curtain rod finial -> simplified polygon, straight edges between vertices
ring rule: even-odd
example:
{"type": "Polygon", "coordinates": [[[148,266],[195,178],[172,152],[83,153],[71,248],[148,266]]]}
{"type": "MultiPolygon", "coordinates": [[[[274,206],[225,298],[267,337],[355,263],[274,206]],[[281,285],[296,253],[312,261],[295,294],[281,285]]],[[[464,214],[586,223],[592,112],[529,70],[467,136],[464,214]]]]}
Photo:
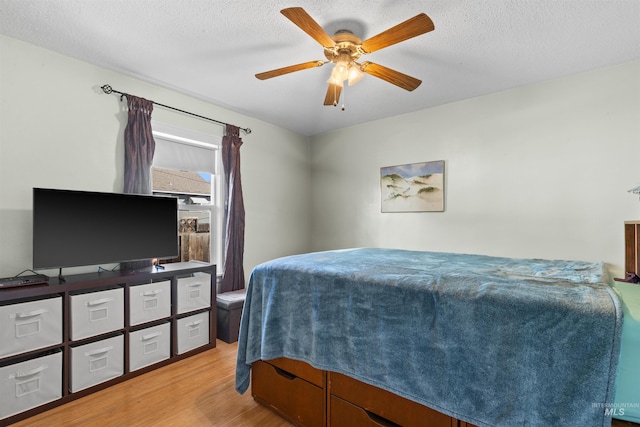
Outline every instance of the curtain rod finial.
{"type": "Polygon", "coordinates": [[[113,92],[113,90],[111,86],[107,84],[108,85],[103,85],[101,88],[105,94],[109,94],[113,92]]]}
{"type": "Polygon", "coordinates": [[[251,134],[251,132],[252,132],[250,128],[246,128],[242,130],[248,135],[249,134],[251,134]]]}

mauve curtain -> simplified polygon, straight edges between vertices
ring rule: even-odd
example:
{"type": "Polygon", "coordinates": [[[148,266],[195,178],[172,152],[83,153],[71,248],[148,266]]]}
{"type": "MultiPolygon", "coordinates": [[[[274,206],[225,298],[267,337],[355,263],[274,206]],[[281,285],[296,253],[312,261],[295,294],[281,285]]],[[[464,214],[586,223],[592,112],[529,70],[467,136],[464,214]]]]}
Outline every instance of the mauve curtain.
{"type": "Polygon", "coordinates": [[[124,193],[151,194],[152,190],[150,176],[150,172],[155,149],[155,142],[152,134],[151,121],[151,114],[153,110],[153,102],[145,99],[129,95],[126,95],[128,106],[128,122],[124,133],[125,151],[124,193]]]}
{"type": "Polygon", "coordinates": [[[224,270],[220,292],[226,292],[245,288],[245,281],[243,265],[245,213],[242,191],[240,167],[240,148],[242,144],[242,140],[239,135],[239,127],[226,124],[226,134],[222,139],[222,157],[227,189],[226,200],[226,226],[224,270]]]}

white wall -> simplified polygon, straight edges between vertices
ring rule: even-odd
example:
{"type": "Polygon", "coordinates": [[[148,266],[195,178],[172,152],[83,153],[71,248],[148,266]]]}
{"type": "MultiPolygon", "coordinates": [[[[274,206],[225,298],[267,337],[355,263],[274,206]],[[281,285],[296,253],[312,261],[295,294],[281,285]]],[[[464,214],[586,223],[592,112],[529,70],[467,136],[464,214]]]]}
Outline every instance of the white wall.
{"type": "MultiPolygon", "coordinates": [[[[122,192],[124,165],[123,132],[126,125],[126,113],[117,95],[105,95],[99,87],[106,83],[118,90],[244,127],[249,127],[254,131],[249,135],[241,134],[243,141],[241,164],[246,212],[245,266],[247,277],[256,264],[272,258],[308,250],[310,224],[309,205],[310,172],[309,167],[309,144],[307,138],[283,129],[188,96],[9,38],[0,35],[0,224],[0,277],[11,276],[31,267],[32,233],[31,223],[32,201],[32,187],[62,188],[95,191],[122,192]]],[[[191,127],[198,131],[221,135],[224,127],[157,107],[152,115],[154,119],[170,125],[191,127]]],[[[70,269],[64,274],[73,274],[78,269],[70,269]]]]}
{"type": "Polygon", "coordinates": [[[483,254],[499,256],[606,261],[614,274],[622,274],[624,258],[623,221],[640,218],[640,202],[628,190],[640,184],[640,61],[525,87],[361,125],[312,138],[312,249],[317,250],[368,246],[483,254]],[[446,178],[445,213],[380,213],[379,167],[444,159],[446,178]]]}
{"type": "MultiPolygon", "coordinates": [[[[640,62],[627,64],[430,109],[325,134],[308,140],[297,134],[177,92],[0,36],[0,276],[9,276],[31,267],[31,188],[35,186],[102,191],[122,191],[123,137],[126,115],[117,95],[104,95],[98,87],[107,83],[119,90],[253,129],[252,135],[243,136],[242,171],[247,218],[245,260],[246,276],[257,263],[280,256],[308,251],[360,246],[392,247],[508,256],[596,260],[606,261],[620,275],[623,262],[622,221],[640,218],[640,201],[626,191],[640,183],[640,62]],[[379,167],[432,160],[446,160],[446,210],[442,213],[380,213],[379,167]]],[[[220,135],[223,127],[157,108],[152,116],[158,121],[220,135]]]]}

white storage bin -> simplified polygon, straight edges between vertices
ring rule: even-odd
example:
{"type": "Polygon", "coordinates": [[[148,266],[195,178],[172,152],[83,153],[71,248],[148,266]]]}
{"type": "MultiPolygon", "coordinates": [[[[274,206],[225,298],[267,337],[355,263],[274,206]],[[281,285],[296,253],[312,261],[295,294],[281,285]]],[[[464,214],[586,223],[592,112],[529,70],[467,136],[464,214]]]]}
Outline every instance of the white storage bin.
{"type": "Polygon", "coordinates": [[[70,388],[71,392],[76,392],[119,376],[123,375],[124,371],[124,352],[123,348],[124,340],[123,335],[119,335],[115,337],[76,347],[71,347],[70,355],[71,357],[71,377],[70,388]]]}
{"type": "Polygon", "coordinates": [[[136,325],[171,316],[171,281],[163,281],[149,284],[133,286],[129,288],[130,306],[130,325],[136,325]]]}
{"type": "Polygon", "coordinates": [[[195,273],[193,277],[179,278],[177,285],[177,312],[179,314],[204,308],[210,307],[211,303],[211,275],[207,273],[195,273]]]}
{"type": "Polygon", "coordinates": [[[182,354],[191,350],[209,343],[209,312],[205,312],[183,318],[177,320],[177,335],[178,343],[177,354],[182,354]]]}
{"type": "Polygon", "coordinates": [[[0,351],[0,358],[26,352],[53,345],[62,343],[62,296],[47,299],[4,306],[0,306],[0,351]]]}
{"type": "Polygon", "coordinates": [[[0,416],[0,420],[5,418],[58,399],[62,397],[62,352],[52,354],[10,365],[0,368],[0,416]]]}
{"type": "Polygon", "coordinates": [[[129,333],[129,350],[130,354],[129,361],[130,365],[129,370],[134,371],[169,358],[170,356],[170,325],[167,321],[167,323],[133,332],[129,333]]]}
{"type": "Polygon", "coordinates": [[[71,304],[71,328],[70,335],[72,340],[77,340],[124,328],[124,291],[122,287],[117,289],[74,295],[70,296],[71,304]]]}

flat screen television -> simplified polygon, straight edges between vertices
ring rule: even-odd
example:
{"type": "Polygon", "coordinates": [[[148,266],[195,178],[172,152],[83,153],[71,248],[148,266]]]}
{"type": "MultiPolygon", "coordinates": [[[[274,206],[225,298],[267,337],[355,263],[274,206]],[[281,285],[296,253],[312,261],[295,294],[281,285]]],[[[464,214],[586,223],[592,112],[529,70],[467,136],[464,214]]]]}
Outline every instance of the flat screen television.
{"type": "Polygon", "coordinates": [[[43,269],[95,265],[157,259],[174,258],[178,256],[178,207],[176,198],[145,195],[122,194],[38,188],[33,188],[33,269],[43,269]]]}

